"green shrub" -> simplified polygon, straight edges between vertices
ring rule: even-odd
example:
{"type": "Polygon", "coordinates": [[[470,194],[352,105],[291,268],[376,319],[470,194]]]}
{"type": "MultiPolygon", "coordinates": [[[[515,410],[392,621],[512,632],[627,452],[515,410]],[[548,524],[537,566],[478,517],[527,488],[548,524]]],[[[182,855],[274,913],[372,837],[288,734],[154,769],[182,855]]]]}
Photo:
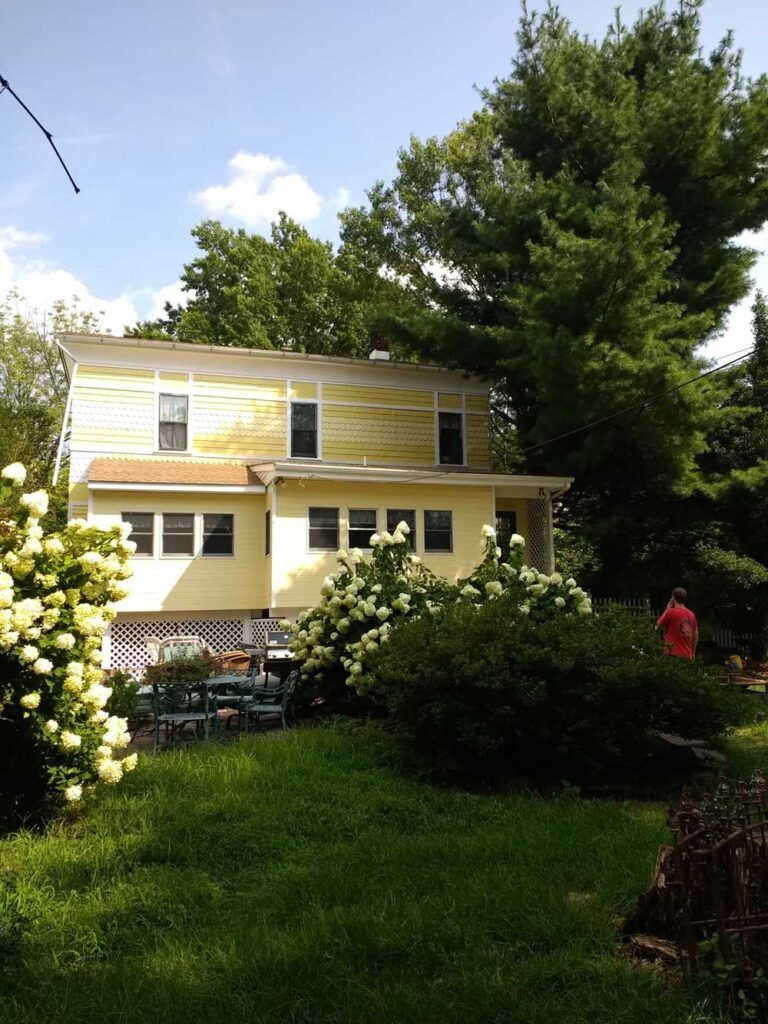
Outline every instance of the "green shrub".
{"type": "Polygon", "coordinates": [[[130,672],[122,670],[115,670],[109,674],[107,684],[112,692],[106,703],[105,707],[109,714],[122,718],[129,721],[134,717],[138,701],[139,683],[130,672]]]}
{"type": "Polygon", "coordinates": [[[190,685],[194,685],[215,674],[215,659],[206,654],[193,655],[175,657],[147,667],[145,674],[145,679],[147,683],[190,685]]]}
{"type": "Polygon", "coordinates": [[[514,773],[536,780],[564,780],[579,783],[617,774],[638,773],[646,760],[654,731],[664,731],[711,741],[739,716],[740,699],[718,685],[714,671],[701,664],[665,656],[648,623],[635,621],[616,608],[598,616],[566,616],[539,622],[516,613],[515,598],[505,597],[479,607],[464,604],[449,606],[436,616],[423,616],[399,627],[371,666],[369,691],[388,709],[393,726],[430,771],[440,775],[514,773]]]}

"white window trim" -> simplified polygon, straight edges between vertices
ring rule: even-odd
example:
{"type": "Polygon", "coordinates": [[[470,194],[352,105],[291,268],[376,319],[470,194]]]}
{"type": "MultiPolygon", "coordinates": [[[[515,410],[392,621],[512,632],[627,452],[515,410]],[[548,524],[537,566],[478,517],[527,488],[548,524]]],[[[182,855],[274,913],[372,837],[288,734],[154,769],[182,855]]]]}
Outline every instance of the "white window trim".
{"type": "Polygon", "coordinates": [[[200,546],[199,553],[201,558],[206,559],[221,560],[235,558],[237,554],[237,549],[236,530],[235,523],[236,517],[234,513],[228,512],[221,512],[209,511],[198,513],[201,522],[200,531],[200,546]],[[205,515],[229,515],[232,519],[232,552],[229,554],[205,554],[203,550],[204,536],[204,519],[205,515]]]}
{"type": "Polygon", "coordinates": [[[454,542],[453,513],[452,509],[433,509],[424,509],[422,515],[422,524],[424,532],[423,537],[423,549],[425,554],[436,555],[448,555],[454,553],[454,542]],[[446,549],[431,549],[427,547],[426,538],[427,531],[426,522],[426,514],[429,512],[446,512],[451,516],[450,539],[450,547],[446,549]]]}
{"type": "Polygon", "coordinates": [[[154,424],[154,445],[155,453],[163,455],[174,454],[193,454],[192,442],[192,415],[191,374],[187,374],[188,381],[186,387],[170,382],[160,380],[160,370],[155,370],[155,384],[154,405],[155,409],[154,424]],[[187,446],[183,449],[168,449],[160,447],[159,435],[160,431],[159,409],[161,396],[187,397],[187,446]]]}
{"type": "Polygon", "coordinates": [[[439,409],[439,392],[435,392],[435,444],[436,466],[449,469],[453,467],[463,468],[467,466],[467,434],[466,425],[467,421],[466,404],[466,395],[461,393],[461,409],[439,409]],[[454,414],[460,416],[461,427],[462,459],[461,463],[441,463],[440,458],[440,413],[454,414]]]}
{"type": "MultiPolygon", "coordinates": [[[[379,531],[379,509],[375,507],[367,507],[357,506],[353,508],[349,506],[346,510],[347,514],[346,521],[346,532],[347,550],[353,547],[350,537],[351,528],[351,513],[354,511],[369,512],[373,511],[375,518],[375,524],[369,536],[379,531]]],[[[373,550],[368,543],[363,545],[354,545],[360,547],[360,550],[369,551],[373,550]]]]}
{"type": "Polygon", "coordinates": [[[162,560],[185,560],[189,561],[194,559],[199,556],[199,552],[201,548],[201,536],[202,528],[201,524],[200,513],[189,513],[182,512],[176,511],[161,512],[156,514],[160,517],[160,541],[159,558],[162,560]],[[163,539],[164,535],[163,522],[164,515],[186,515],[191,514],[193,517],[193,539],[192,552],[188,554],[184,553],[165,553],[163,549],[163,539]]]}
{"type": "Polygon", "coordinates": [[[287,454],[287,459],[299,462],[303,461],[322,462],[322,383],[302,381],[299,383],[316,383],[316,399],[291,398],[292,381],[290,379],[287,383],[287,401],[286,405],[287,415],[287,442],[286,446],[287,454]],[[294,404],[314,405],[316,409],[316,456],[293,456],[292,451],[292,408],[294,404]]]}
{"type": "Polygon", "coordinates": [[[142,512],[136,509],[126,509],[120,511],[120,521],[125,522],[122,516],[131,514],[142,515],[148,515],[152,517],[152,528],[151,532],[152,540],[152,554],[147,554],[133,552],[130,557],[145,560],[155,560],[157,551],[156,526],[156,514],[153,512],[142,512]]]}
{"type": "Polygon", "coordinates": [[[317,506],[307,506],[306,525],[306,549],[307,553],[327,553],[339,550],[341,543],[343,525],[341,517],[341,508],[337,506],[315,505],[317,506]],[[309,510],[311,507],[318,508],[335,508],[337,516],[337,546],[334,548],[313,548],[310,544],[310,515],[309,510]]]}

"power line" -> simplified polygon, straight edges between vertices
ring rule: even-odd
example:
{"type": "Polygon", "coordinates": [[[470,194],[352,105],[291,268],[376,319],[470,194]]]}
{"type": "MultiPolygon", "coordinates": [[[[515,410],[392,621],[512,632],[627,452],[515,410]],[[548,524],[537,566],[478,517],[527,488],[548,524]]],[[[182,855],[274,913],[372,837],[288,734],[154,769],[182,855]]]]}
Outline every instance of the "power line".
{"type": "Polygon", "coordinates": [[[46,137],[74,189],[76,195],[81,191],[76,184],[67,166],[57,148],[53,140],[53,136],[42,124],[12,88],[7,80],[0,74],[0,94],[7,90],[40,129],[46,137]]]}
{"type": "Polygon", "coordinates": [[[521,450],[520,454],[524,454],[544,447],[566,438],[570,437],[603,424],[627,413],[644,408],[678,391],[711,375],[740,362],[754,352],[754,348],[750,348],[737,357],[710,369],[698,375],[665,390],[610,414],[536,444],[527,447],[521,450]]]}

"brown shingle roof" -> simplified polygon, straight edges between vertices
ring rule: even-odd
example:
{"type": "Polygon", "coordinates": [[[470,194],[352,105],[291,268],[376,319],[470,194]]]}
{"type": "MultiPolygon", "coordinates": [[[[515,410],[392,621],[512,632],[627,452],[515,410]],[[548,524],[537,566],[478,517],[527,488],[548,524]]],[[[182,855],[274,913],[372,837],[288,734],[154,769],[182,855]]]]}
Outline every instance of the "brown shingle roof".
{"type": "Polygon", "coordinates": [[[89,482],[109,483],[201,485],[224,486],[249,486],[262,484],[260,478],[245,465],[239,463],[222,461],[202,461],[198,459],[177,459],[95,458],[89,466],[89,482]]]}

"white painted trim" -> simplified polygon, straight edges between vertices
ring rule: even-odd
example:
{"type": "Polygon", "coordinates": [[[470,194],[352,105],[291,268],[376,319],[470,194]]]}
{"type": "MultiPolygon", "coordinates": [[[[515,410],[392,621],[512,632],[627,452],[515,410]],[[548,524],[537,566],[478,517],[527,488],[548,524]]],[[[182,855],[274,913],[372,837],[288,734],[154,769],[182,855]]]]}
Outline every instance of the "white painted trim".
{"type": "Polygon", "coordinates": [[[90,524],[94,512],[93,505],[93,494],[89,489],[87,500],[87,520],[90,524]]]}
{"type": "Polygon", "coordinates": [[[103,634],[101,650],[102,659],[101,664],[102,669],[111,669],[111,622],[103,634]]]}
{"type": "Polygon", "coordinates": [[[550,573],[554,572],[555,566],[554,533],[553,535],[553,515],[552,498],[551,493],[546,495],[547,514],[548,550],[549,565],[547,571],[550,573]]]}
{"type": "MultiPolygon", "coordinates": [[[[317,454],[314,461],[322,462],[322,406],[320,385],[318,383],[317,397],[313,399],[290,398],[288,402],[287,415],[287,450],[289,459],[312,459],[307,456],[294,456],[290,454],[292,450],[292,410],[294,405],[314,405],[316,410],[316,450],[317,454]]],[[[289,381],[289,395],[291,386],[289,381]]]]}
{"type": "Polygon", "coordinates": [[[326,554],[340,549],[342,540],[342,527],[341,506],[325,505],[321,505],[317,504],[312,506],[307,505],[305,520],[306,528],[305,536],[306,554],[322,553],[326,554]],[[310,546],[310,522],[309,511],[310,507],[335,509],[337,514],[336,518],[337,522],[337,544],[336,548],[325,548],[315,549],[310,546]]]}
{"type": "MultiPolygon", "coordinates": [[[[357,511],[374,512],[375,518],[374,526],[369,535],[379,532],[379,511],[378,507],[366,506],[357,505],[357,506],[346,508],[346,544],[345,546],[348,551],[352,546],[350,535],[351,526],[350,521],[351,511],[357,511]]],[[[372,549],[369,544],[358,545],[364,551],[371,551],[372,549]]]]}
{"type": "Polygon", "coordinates": [[[155,452],[160,456],[177,455],[195,455],[192,447],[191,398],[188,390],[173,390],[158,386],[164,383],[159,380],[159,371],[155,371],[155,431],[154,442],[155,452]],[[185,397],[187,401],[187,410],[186,435],[187,445],[185,449],[161,449],[159,438],[159,404],[161,396],[176,397],[185,397]]]}
{"type": "Polygon", "coordinates": [[[365,408],[378,409],[388,409],[400,411],[412,411],[430,414],[434,409],[428,405],[414,406],[416,405],[363,402],[349,402],[333,400],[327,400],[323,403],[327,406],[338,407],[365,408]]]}
{"type": "Polygon", "coordinates": [[[271,554],[269,558],[270,577],[269,582],[269,588],[270,598],[269,607],[271,611],[274,608],[276,600],[275,573],[275,566],[277,563],[277,556],[276,558],[279,519],[278,514],[278,495],[279,487],[277,483],[272,482],[271,513],[271,554]]]}
{"type": "Polygon", "coordinates": [[[183,493],[246,494],[264,494],[266,490],[266,485],[239,485],[235,486],[221,485],[203,485],[140,483],[103,482],[88,482],[88,490],[99,491],[144,491],[166,493],[183,493]]]}
{"type": "Polygon", "coordinates": [[[219,455],[193,452],[187,453],[166,451],[126,452],[124,448],[97,449],[76,447],[70,449],[77,454],[103,458],[119,457],[124,460],[159,460],[183,462],[192,465],[202,462],[215,461],[222,461],[237,464],[249,464],[258,461],[273,461],[277,458],[285,458],[285,456],[266,456],[262,453],[255,453],[244,456],[238,455],[219,455]],[[174,461],[174,455],[179,456],[174,461]]]}
{"type": "MultiPolygon", "coordinates": [[[[72,403],[77,371],[77,363],[75,362],[73,367],[69,385],[63,418],[61,431],[57,448],[57,452],[52,479],[52,486],[56,485],[58,480],[63,452],[64,441],[72,407],[72,403]]],[[[72,451],[70,442],[70,452],[72,451]]]]}
{"type": "Polygon", "coordinates": [[[541,477],[473,472],[443,468],[429,469],[349,466],[338,464],[317,465],[307,462],[303,466],[296,463],[275,461],[273,462],[252,464],[255,469],[270,478],[268,482],[277,477],[289,479],[358,480],[373,482],[417,483],[442,485],[514,487],[526,492],[532,491],[536,497],[542,489],[546,491],[567,491],[574,479],[565,477],[541,477]]]}

